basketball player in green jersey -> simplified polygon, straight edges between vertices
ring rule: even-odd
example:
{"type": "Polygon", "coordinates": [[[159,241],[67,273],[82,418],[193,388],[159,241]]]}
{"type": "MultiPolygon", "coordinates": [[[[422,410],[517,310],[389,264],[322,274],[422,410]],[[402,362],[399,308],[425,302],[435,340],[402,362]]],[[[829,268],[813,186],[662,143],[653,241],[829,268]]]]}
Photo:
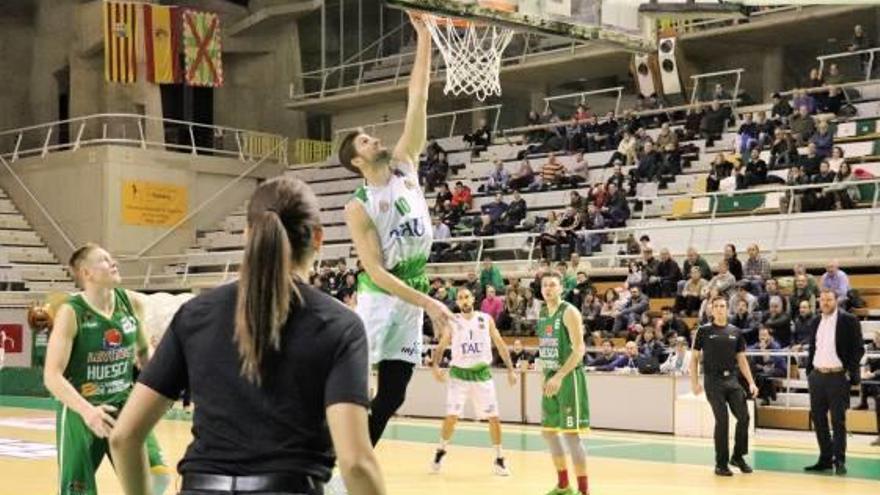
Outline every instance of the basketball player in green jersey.
{"type": "MultiPolygon", "coordinates": [[[[69,266],[83,292],[72,295],[58,308],[49,340],[44,371],[44,381],[47,388],[61,404],[57,417],[56,432],[58,456],[60,495],[97,495],[95,474],[105,455],[109,455],[108,438],[115,422],[115,416],[125,403],[134,385],[134,365],[142,369],[148,358],[147,338],[141,324],[144,307],[143,296],[117,287],[121,281],[116,262],[107,251],[94,244],[88,244],[74,251],[69,266]]],[[[157,443],[151,433],[146,445],[153,478],[153,494],[162,494],[170,481],[170,471],[164,462],[157,443]]]]}
{"type": "Polygon", "coordinates": [[[365,183],[345,206],[345,218],[357,254],[364,268],[358,279],[357,312],[364,322],[370,345],[370,362],[378,369],[378,387],[370,411],[370,435],[374,445],[378,442],[390,418],[402,404],[414,367],[421,362],[422,330],[425,312],[431,318],[435,335],[442,333],[452,319],[452,313],[445,305],[427,295],[429,284],[425,266],[430,255],[433,236],[430,211],[419,183],[416,165],[426,143],[427,103],[431,61],[431,35],[423,19],[418,14],[409,14],[417,37],[417,48],[409,86],[407,114],[402,136],[393,151],[389,151],[379,139],[362,132],[352,132],[344,137],[338,150],[341,165],[363,178],[365,183]]]}
{"type": "Polygon", "coordinates": [[[547,495],[588,495],[588,490],[586,453],[578,433],[589,429],[589,408],[583,361],[585,350],[582,319],[579,309],[561,299],[563,290],[561,273],[551,270],[543,275],[540,287],[545,301],[536,328],[536,333],[539,339],[539,357],[544,375],[544,384],[542,404],[542,419],[543,435],[548,444],[558,477],[557,486],[547,495]],[[568,448],[578,483],[577,491],[570,487],[563,441],[568,448]]]}

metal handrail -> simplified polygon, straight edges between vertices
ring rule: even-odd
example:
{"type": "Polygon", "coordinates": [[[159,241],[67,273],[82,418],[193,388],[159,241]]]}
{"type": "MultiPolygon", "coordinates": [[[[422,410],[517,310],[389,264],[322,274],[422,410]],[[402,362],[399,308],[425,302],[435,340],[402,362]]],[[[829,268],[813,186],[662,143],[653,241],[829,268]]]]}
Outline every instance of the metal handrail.
{"type": "Polygon", "coordinates": [[[551,103],[561,100],[570,99],[578,99],[581,104],[586,102],[586,96],[608,93],[617,93],[614,115],[618,115],[620,112],[620,107],[624,86],[617,86],[608,88],[586,91],[576,92],[544,98],[545,106],[545,111],[550,109],[551,103]]]}
{"type": "MultiPolygon", "coordinates": [[[[172,119],[124,113],[102,113],[77,117],[24,127],[0,131],[0,139],[7,137],[14,137],[15,144],[11,151],[0,150],[0,154],[8,157],[11,162],[18,160],[22,155],[37,153],[44,157],[48,152],[60,149],[71,149],[76,150],[85,145],[110,144],[137,145],[145,150],[148,146],[169,149],[185,150],[195,154],[199,151],[206,151],[220,154],[235,155],[245,162],[245,151],[242,136],[257,139],[271,139],[278,142],[286,139],[281,135],[226,126],[215,125],[172,119]],[[162,125],[162,139],[167,127],[177,126],[188,129],[189,144],[150,140],[146,137],[145,124],[150,122],[162,125]],[[235,136],[235,149],[231,150],[210,146],[202,146],[196,143],[194,129],[203,129],[210,130],[213,137],[235,136]],[[73,141],[66,143],[51,143],[55,137],[55,129],[61,126],[77,127],[73,141]],[[46,133],[40,140],[41,145],[22,149],[23,136],[33,132],[46,133]],[[91,124],[100,125],[100,137],[90,138],[83,137],[86,126],[91,124]],[[122,137],[108,137],[115,120],[122,128],[122,137]],[[125,130],[129,124],[138,130],[128,137],[125,130]]],[[[279,159],[287,163],[287,149],[279,149],[279,159]]]]}

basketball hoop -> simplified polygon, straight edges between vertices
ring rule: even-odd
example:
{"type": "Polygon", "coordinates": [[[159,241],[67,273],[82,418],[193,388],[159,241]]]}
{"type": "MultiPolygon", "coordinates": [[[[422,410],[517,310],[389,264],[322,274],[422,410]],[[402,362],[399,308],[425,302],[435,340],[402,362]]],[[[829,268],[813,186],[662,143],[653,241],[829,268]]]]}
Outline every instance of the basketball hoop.
{"type": "Polygon", "coordinates": [[[501,94],[500,73],[503,52],[512,40],[513,30],[506,27],[480,23],[458,18],[441,17],[425,14],[424,18],[434,41],[439,48],[446,65],[446,83],[443,93],[457,96],[462,94],[471,95],[482,101],[489,96],[501,94]]]}

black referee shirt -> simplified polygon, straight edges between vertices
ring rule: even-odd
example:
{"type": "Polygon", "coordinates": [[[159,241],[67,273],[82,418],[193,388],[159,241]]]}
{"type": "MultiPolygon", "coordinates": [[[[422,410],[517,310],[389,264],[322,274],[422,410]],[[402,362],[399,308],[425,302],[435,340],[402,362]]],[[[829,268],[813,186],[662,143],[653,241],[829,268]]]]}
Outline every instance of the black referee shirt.
{"type": "Polygon", "coordinates": [[[694,344],[694,349],[703,352],[703,362],[705,375],[724,376],[725,371],[734,374],[738,368],[736,354],[746,351],[746,343],[739,329],[729,324],[723,327],[710,324],[699,327],[694,344]]]}
{"type": "Polygon", "coordinates": [[[306,303],[288,318],[280,353],[273,358],[261,388],[253,385],[240,375],[240,358],[233,338],[237,288],[237,282],[212,290],[186,303],[177,313],[139,381],[169,399],[177,399],[184,388],[188,388],[196,405],[192,431],[194,437],[178,467],[179,473],[202,473],[240,476],[273,473],[304,473],[328,481],[335,458],[325,414],[326,407],[338,403],[353,403],[368,407],[368,346],[364,328],[359,317],[335,299],[305,284],[296,283],[306,303]]]}

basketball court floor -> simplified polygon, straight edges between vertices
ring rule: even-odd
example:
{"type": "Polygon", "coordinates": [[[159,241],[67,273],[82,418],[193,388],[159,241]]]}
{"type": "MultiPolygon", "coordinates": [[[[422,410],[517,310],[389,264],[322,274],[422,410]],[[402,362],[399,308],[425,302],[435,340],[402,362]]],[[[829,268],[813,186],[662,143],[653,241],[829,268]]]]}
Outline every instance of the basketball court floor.
{"type": "MultiPolygon", "coordinates": [[[[863,435],[851,437],[848,477],[802,474],[802,467],[815,461],[815,445],[811,433],[760,432],[750,455],[757,472],[747,476],[738,474],[729,479],[715,477],[712,471],[713,450],[710,441],[660,436],[593,431],[586,438],[590,459],[591,494],[623,495],[635,494],[670,495],[736,494],[809,495],[879,494],[880,490],[880,448],[867,446],[871,438],[863,435]]],[[[391,424],[378,451],[390,494],[480,495],[493,494],[516,495],[538,495],[546,493],[556,480],[538,428],[505,426],[504,447],[513,475],[507,479],[491,475],[492,454],[485,425],[462,423],[458,429],[441,474],[429,474],[428,467],[437,440],[439,421],[399,419],[391,424]]],[[[54,411],[45,402],[38,404],[15,404],[22,407],[0,407],[0,495],[51,494],[55,489],[54,411]]],[[[190,421],[178,414],[179,419],[163,419],[156,432],[168,460],[172,465],[181,457],[190,438],[190,421]]],[[[98,476],[101,495],[121,495],[122,491],[109,463],[104,462],[98,476]]]]}

